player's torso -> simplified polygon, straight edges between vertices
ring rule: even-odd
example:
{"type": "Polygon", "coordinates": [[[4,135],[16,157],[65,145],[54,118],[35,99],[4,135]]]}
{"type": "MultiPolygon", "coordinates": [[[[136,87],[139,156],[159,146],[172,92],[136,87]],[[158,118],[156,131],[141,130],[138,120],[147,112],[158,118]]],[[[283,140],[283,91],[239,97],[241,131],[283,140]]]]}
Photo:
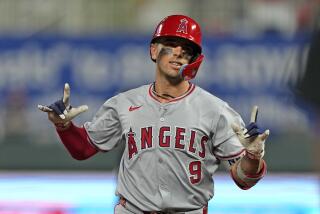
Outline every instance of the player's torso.
{"type": "Polygon", "coordinates": [[[131,200],[135,200],[140,197],[145,197],[150,199],[150,206],[160,206],[165,207],[174,205],[177,206],[185,206],[185,204],[191,204],[197,206],[212,197],[212,173],[216,170],[218,162],[213,154],[213,146],[211,141],[214,136],[213,127],[215,116],[209,109],[215,106],[209,106],[201,98],[200,89],[193,87],[188,94],[172,102],[164,104],[157,101],[147,86],[142,90],[138,90],[131,96],[127,93],[125,99],[122,99],[121,108],[118,113],[122,128],[122,138],[126,145],[120,168],[118,190],[121,194],[129,186],[133,192],[127,193],[131,200]]]}

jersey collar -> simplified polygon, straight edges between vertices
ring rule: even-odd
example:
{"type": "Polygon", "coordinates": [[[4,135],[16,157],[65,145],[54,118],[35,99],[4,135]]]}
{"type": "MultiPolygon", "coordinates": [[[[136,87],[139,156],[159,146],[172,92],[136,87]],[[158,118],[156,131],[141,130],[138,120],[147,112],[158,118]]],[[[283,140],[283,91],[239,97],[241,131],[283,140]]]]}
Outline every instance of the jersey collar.
{"type": "MultiPolygon", "coordinates": [[[[195,88],[195,84],[194,84],[190,82],[190,85],[188,89],[184,94],[169,101],[167,102],[169,103],[178,101],[186,97],[192,93],[193,92],[195,88]]],[[[153,87],[154,87],[154,83],[152,83],[151,85],[150,83],[149,90],[149,95],[155,100],[159,102],[160,102],[159,98],[158,97],[154,92],[153,87]]]]}

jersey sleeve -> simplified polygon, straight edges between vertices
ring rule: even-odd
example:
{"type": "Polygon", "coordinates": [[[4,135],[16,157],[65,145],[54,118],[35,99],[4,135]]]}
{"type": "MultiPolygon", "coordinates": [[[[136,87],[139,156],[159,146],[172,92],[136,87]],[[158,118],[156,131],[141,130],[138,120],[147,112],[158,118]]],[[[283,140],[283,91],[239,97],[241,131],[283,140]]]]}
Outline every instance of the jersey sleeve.
{"type": "Polygon", "coordinates": [[[240,115],[236,112],[226,103],[221,109],[220,115],[216,124],[215,135],[213,140],[214,150],[214,154],[218,159],[231,165],[234,163],[244,155],[244,148],[232,128],[232,124],[235,123],[243,127],[244,123],[240,115]]]}
{"type": "Polygon", "coordinates": [[[117,106],[118,102],[117,97],[113,97],[106,101],[100,108],[96,114],[91,122],[85,122],[84,126],[92,143],[99,149],[103,151],[108,151],[115,147],[121,141],[121,137],[122,129],[121,125],[117,111],[117,106]]]}

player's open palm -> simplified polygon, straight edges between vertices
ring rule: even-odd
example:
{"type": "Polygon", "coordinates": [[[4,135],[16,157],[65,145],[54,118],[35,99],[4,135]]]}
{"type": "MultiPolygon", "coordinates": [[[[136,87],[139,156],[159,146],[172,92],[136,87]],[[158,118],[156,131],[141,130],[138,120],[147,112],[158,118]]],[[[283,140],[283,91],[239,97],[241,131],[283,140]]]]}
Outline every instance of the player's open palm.
{"type": "Polygon", "coordinates": [[[63,98],[59,100],[48,106],[40,105],[38,105],[39,110],[43,111],[48,113],[48,117],[50,121],[51,121],[55,124],[66,124],[78,115],[83,112],[89,109],[87,105],[83,105],[78,107],[72,107],[70,104],[70,87],[68,83],[64,84],[64,89],[63,98]]]}
{"type": "Polygon", "coordinates": [[[261,131],[256,122],[257,120],[258,111],[258,107],[254,106],[251,113],[250,123],[244,128],[242,128],[238,125],[236,124],[232,124],[233,129],[237,135],[240,141],[246,149],[247,153],[249,153],[250,156],[255,159],[259,159],[263,157],[264,156],[264,152],[265,142],[271,132],[268,129],[263,132],[261,131]]]}

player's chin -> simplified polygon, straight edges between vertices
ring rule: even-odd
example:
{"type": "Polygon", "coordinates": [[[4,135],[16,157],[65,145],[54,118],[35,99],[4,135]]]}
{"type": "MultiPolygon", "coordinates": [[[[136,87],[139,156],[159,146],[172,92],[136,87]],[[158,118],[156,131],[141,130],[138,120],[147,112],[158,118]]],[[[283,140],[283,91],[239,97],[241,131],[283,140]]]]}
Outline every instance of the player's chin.
{"type": "Polygon", "coordinates": [[[174,78],[172,79],[179,78],[181,77],[179,73],[179,69],[178,67],[174,68],[171,66],[166,66],[168,67],[164,67],[164,69],[162,69],[161,73],[168,78],[174,78]]]}
{"type": "Polygon", "coordinates": [[[179,78],[180,77],[179,70],[171,69],[167,72],[166,71],[166,76],[173,78],[179,78]]]}
{"type": "Polygon", "coordinates": [[[183,81],[184,80],[180,74],[178,73],[180,72],[172,72],[170,73],[166,73],[165,77],[172,83],[175,84],[177,84],[183,81]]]}

